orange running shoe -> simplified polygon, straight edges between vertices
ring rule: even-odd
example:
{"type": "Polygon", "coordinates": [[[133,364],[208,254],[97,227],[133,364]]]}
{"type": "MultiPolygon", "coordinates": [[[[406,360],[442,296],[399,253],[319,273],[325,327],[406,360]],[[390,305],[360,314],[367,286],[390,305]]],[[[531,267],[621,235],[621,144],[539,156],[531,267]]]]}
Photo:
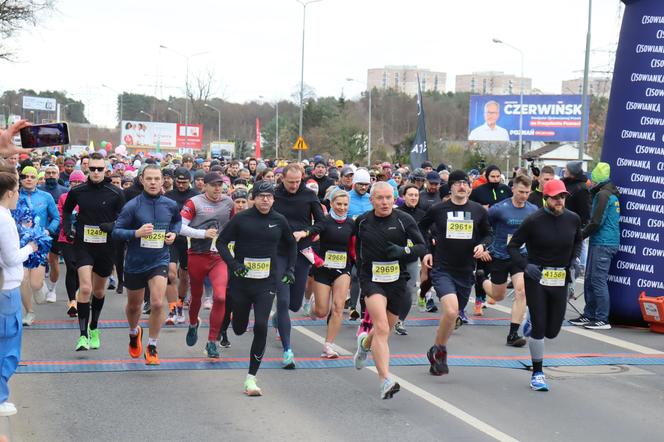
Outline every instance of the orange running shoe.
{"type": "Polygon", "coordinates": [[[477,316],[481,316],[483,315],[482,308],[482,302],[480,301],[475,301],[474,310],[474,315],[477,316]]]}
{"type": "Polygon", "coordinates": [[[157,349],[155,345],[148,345],[144,355],[146,361],[146,365],[160,365],[157,349]]]}
{"type": "Polygon", "coordinates": [[[129,354],[132,358],[139,358],[142,353],[142,328],[140,325],[136,328],[138,329],[138,334],[134,336],[130,334],[129,344],[128,348],[129,354]]]}

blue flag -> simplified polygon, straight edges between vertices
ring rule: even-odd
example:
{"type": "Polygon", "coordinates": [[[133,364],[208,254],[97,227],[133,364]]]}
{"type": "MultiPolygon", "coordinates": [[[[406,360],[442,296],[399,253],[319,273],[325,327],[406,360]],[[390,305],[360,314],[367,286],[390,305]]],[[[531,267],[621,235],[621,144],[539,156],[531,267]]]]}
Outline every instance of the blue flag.
{"type": "Polygon", "coordinates": [[[418,124],[416,133],[410,153],[409,160],[410,160],[411,170],[413,170],[420,167],[423,162],[428,160],[428,153],[426,137],[425,115],[423,106],[419,75],[417,77],[418,86],[417,101],[417,106],[418,124]]]}

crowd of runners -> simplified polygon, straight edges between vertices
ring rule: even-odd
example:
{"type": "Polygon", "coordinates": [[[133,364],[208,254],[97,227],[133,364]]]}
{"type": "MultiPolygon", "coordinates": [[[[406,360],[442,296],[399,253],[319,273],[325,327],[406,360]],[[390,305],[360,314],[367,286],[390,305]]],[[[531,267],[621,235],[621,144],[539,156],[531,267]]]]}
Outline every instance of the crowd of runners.
{"type": "Polygon", "coordinates": [[[296,369],[298,352],[291,344],[291,315],[297,312],[328,322],[321,358],[339,358],[334,342],[339,333],[358,333],[354,367],[362,370],[370,353],[378,372],[380,398],[391,398],[400,388],[389,372],[389,336],[408,334],[404,323],[414,304],[422,311],[440,312],[440,322],[429,344],[421,343],[430,363],[429,372],[436,377],[449,373],[447,358],[454,331],[468,321],[467,314],[481,316],[485,305],[501,301],[513,289],[511,321],[505,343],[515,347],[529,346],[533,369],[529,387],[544,392],[549,388],[542,370],[545,338],[555,339],[563,323],[568,297],[577,277],[586,277],[586,311],[571,323],[593,329],[609,329],[606,275],[585,267],[589,236],[592,260],[593,245],[617,251],[619,202],[608,164],[600,163],[588,177],[578,161],[569,163],[561,179],[550,165],[503,172],[496,165],[466,171],[428,162],[412,167],[380,161],[365,167],[317,155],[304,161],[257,159],[229,160],[157,153],[145,156],[102,151],[71,155],[20,152],[11,145],[11,135],[23,122],[0,134],[0,155],[5,158],[0,170],[0,266],[4,272],[0,297],[2,379],[0,383],[0,411],[7,416],[16,410],[8,400],[7,382],[19,362],[21,328],[33,325],[39,316],[39,304],[57,302],[56,284],[63,279],[68,303],[62,314],[78,320],[79,328],[70,345],[73,352],[96,350],[104,343],[99,326],[106,296],[126,295],[129,356],[158,366],[160,329],[178,324],[188,324],[184,345],[203,347],[208,358],[218,360],[235,335],[246,333],[253,313],[253,333],[244,392],[252,397],[262,395],[256,379],[272,324],[283,347],[283,369],[296,369]],[[52,239],[49,251],[37,267],[23,267],[28,257],[39,249],[37,243],[21,243],[12,213],[17,206],[30,208],[32,226],[40,226],[52,239]],[[208,338],[199,341],[200,309],[209,310],[208,338]],[[342,328],[345,317],[358,323],[352,330],[342,328]],[[149,330],[140,327],[141,315],[149,315],[149,330]],[[475,300],[467,307],[474,286],[475,300]]]}

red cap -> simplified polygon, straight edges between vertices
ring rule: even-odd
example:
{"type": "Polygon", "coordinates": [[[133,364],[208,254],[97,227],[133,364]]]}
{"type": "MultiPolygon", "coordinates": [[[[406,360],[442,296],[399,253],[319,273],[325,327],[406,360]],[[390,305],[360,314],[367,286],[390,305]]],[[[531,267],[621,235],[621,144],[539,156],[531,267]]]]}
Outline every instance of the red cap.
{"type": "Polygon", "coordinates": [[[566,189],[565,184],[561,181],[563,180],[553,179],[544,184],[543,195],[546,197],[551,197],[556,196],[562,193],[569,194],[566,189]]]}

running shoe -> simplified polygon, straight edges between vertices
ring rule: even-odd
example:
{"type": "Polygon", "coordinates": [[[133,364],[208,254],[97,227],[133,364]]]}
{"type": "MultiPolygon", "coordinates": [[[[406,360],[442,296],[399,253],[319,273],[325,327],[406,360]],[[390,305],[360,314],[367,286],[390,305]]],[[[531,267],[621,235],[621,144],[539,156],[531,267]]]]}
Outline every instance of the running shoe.
{"type": "Polygon", "coordinates": [[[426,310],[426,299],[423,297],[419,297],[418,295],[418,307],[420,312],[425,312],[426,310]]]}
{"type": "Polygon", "coordinates": [[[483,315],[482,308],[482,301],[476,300],[474,304],[474,315],[477,316],[481,316],[483,315]]]}
{"type": "Polygon", "coordinates": [[[530,382],[530,386],[532,390],[539,391],[549,391],[549,389],[545,376],[543,372],[535,372],[532,376],[530,382]]]}
{"type": "Polygon", "coordinates": [[[151,307],[150,302],[145,302],[144,307],[142,313],[142,314],[147,315],[149,315],[151,311],[151,307]]]}
{"type": "Polygon", "coordinates": [[[514,347],[521,347],[525,346],[526,342],[527,342],[525,338],[520,336],[516,333],[512,334],[507,335],[506,345],[514,347]]]}
{"type": "Polygon", "coordinates": [[[220,354],[218,350],[215,342],[209,341],[208,341],[206,345],[205,352],[208,358],[216,359],[220,358],[220,354]]]}
{"type": "Polygon", "coordinates": [[[469,321],[464,310],[460,310],[459,312],[459,316],[464,324],[468,324],[469,322],[469,321]]]}
{"type": "Polygon", "coordinates": [[[579,317],[568,321],[571,324],[575,326],[584,326],[589,323],[594,321],[584,315],[580,315],[579,317]]]}
{"type": "Polygon", "coordinates": [[[100,333],[99,329],[89,329],[89,339],[90,349],[99,349],[100,347],[100,333]]]}
{"type": "Polygon", "coordinates": [[[148,345],[144,354],[145,361],[146,365],[160,365],[159,357],[158,356],[157,347],[154,345],[148,345]]]}
{"type": "Polygon", "coordinates": [[[332,345],[330,344],[325,344],[322,351],[321,358],[330,359],[336,359],[339,357],[339,353],[333,349],[332,345]]]}
{"type": "Polygon", "coordinates": [[[200,318],[198,318],[196,325],[189,325],[189,327],[186,336],[186,344],[191,347],[195,345],[197,341],[198,335],[197,336],[199,325],[200,327],[200,318]]]}
{"type": "Polygon", "coordinates": [[[36,317],[34,312],[28,312],[23,316],[22,323],[25,326],[32,326],[36,317]]]}
{"type": "Polygon", "coordinates": [[[295,362],[294,355],[293,351],[291,349],[284,351],[283,355],[282,368],[287,369],[295,369],[296,367],[295,362]]]}
{"type": "Polygon", "coordinates": [[[381,399],[391,399],[396,393],[400,391],[400,385],[396,382],[391,379],[386,378],[381,386],[381,399]]]}
{"type": "Polygon", "coordinates": [[[407,330],[404,325],[403,321],[397,321],[394,326],[394,330],[395,334],[402,336],[406,336],[408,334],[407,330]]]}
{"type": "Polygon", "coordinates": [[[220,344],[221,347],[226,348],[231,348],[231,344],[229,340],[228,341],[227,333],[223,333],[222,331],[222,338],[220,344]]]}
{"type": "Polygon", "coordinates": [[[119,283],[116,289],[116,293],[118,294],[122,294],[124,288],[122,283],[119,283]]]}
{"type": "Polygon", "coordinates": [[[356,369],[359,370],[363,369],[366,365],[366,361],[368,356],[369,351],[363,347],[363,343],[365,339],[368,335],[366,332],[363,332],[358,335],[357,340],[357,349],[353,359],[354,363],[356,369]]]}
{"type": "Polygon", "coordinates": [[[176,314],[174,310],[170,310],[168,315],[165,321],[165,324],[168,325],[174,325],[176,320],[176,314]]]}
{"type": "Polygon", "coordinates": [[[115,290],[117,281],[116,281],[115,277],[111,276],[109,276],[107,289],[110,290],[115,290]]]}
{"type": "Polygon", "coordinates": [[[67,315],[72,318],[77,317],[77,300],[73,300],[68,302],[68,306],[67,315]]]}
{"type": "Polygon", "coordinates": [[[47,292],[46,297],[45,299],[47,303],[55,303],[57,299],[57,296],[55,291],[54,289],[47,292]]]}
{"type": "Polygon", "coordinates": [[[211,298],[206,298],[203,303],[203,309],[207,310],[211,310],[212,308],[213,303],[211,298]]]}
{"type": "Polygon", "coordinates": [[[303,305],[303,312],[305,316],[311,316],[312,307],[311,302],[312,301],[306,302],[306,299],[303,305]]]}
{"type": "Polygon", "coordinates": [[[6,417],[14,415],[18,412],[17,411],[15,404],[8,402],[4,402],[0,403],[0,417],[6,417]]]}
{"type": "Polygon", "coordinates": [[[176,323],[179,324],[184,324],[186,321],[186,319],[183,312],[184,308],[182,303],[178,303],[180,304],[176,307],[176,323]]]}
{"type": "Polygon", "coordinates": [[[456,320],[455,321],[455,325],[454,329],[456,330],[460,328],[463,324],[463,321],[460,316],[457,316],[456,320]]]}
{"type": "Polygon", "coordinates": [[[86,351],[90,349],[90,345],[89,340],[87,336],[80,336],[77,343],[76,347],[76,351],[86,351]]]}
{"type": "Polygon", "coordinates": [[[255,376],[247,376],[244,385],[244,393],[248,396],[252,397],[253,396],[262,396],[262,391],[257,385],[255,376]]]}
{"type": "Polygon", "coordinates": [[[594,330],[606,330],[611,329],[611,325],[608,323],[604,321],[592,321],[584,325],[584,328],[594,330]]]}
{"type": "Polygon", "coordinates": [[[433,298],[429,298],[426,302],[426,311],[431,313],[436,312],[438,311],[438,307],[435,304],[435,300],[434,302],[433,298]]]}
{"type": "Polygon", "coordinates": [[[129,347],[128,351],[130,356],[133,358],[139,358],[142,352],[142,335],[143,331],[141,325],[137,326],[138,333],[135,335],[129,334],[129,347]]]}
{"type": "Polygon", "coordinates": [[[427,353],[427,357],[431,365],[429,371],[431,375],[440,376],[449,373],[449,368],[447,362],[447,351],[441,348],[440,346],[434,345],[429,349],[427,353]]]}
{"type": "Polygon", "coordinates": [[[355,308],[351,308],[349,314],[349,318],[351,321],[355,321],[360,318],[360,314],[355,308]]]}

